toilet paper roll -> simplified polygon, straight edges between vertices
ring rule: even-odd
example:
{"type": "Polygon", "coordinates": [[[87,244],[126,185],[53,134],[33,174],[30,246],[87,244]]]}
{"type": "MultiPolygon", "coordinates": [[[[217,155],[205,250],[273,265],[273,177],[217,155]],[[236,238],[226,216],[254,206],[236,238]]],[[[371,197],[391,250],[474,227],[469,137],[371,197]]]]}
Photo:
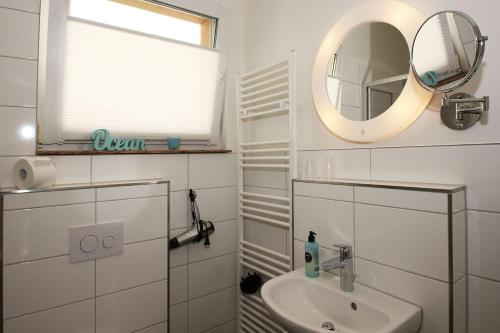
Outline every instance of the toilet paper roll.
{"type": "Polygon", "coordinates": [[[44,188],[54,186],[56,178],[55,167],[52,161],[46,157],[33,157],[31,158],[21,158],[14,164],[13,171],[14,183],[18,189],[23,189],[44,188]]]}

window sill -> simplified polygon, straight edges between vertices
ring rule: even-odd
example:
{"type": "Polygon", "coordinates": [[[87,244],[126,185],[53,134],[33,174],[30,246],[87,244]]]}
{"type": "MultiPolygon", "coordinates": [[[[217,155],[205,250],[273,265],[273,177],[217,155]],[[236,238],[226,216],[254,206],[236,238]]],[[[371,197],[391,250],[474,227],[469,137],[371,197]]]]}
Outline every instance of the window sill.
{"type": "Polygon", "coordinates": [[[202,150],[197,150],[181,149],[177,150],[157,149],[149,149],[142,151],[106,151],[84,150],[37,150],[36,155],[40,156],[47,155],[110,155],[137,154],[141,155],[148,154],[222,154],[231,153],[231,150],[210,149],[202,150]]]}

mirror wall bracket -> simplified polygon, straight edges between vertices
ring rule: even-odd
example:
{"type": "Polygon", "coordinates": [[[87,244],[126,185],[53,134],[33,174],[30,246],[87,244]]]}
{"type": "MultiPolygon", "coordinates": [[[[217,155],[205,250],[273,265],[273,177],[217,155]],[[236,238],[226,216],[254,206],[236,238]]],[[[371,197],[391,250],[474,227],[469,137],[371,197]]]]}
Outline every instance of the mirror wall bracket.
{"type": "Polygon", "coordinates": [[[446,94],[442,97],[441,118],[444,124],[450,128],[456,130],[463,130],[472,127],[476,122],[480,120],[484,113],[489,110],[489,96],[484,96],[480,98],[473,97],[469,94],[460,92],[461,93],[456,93],[449,96],[446,94]]]}

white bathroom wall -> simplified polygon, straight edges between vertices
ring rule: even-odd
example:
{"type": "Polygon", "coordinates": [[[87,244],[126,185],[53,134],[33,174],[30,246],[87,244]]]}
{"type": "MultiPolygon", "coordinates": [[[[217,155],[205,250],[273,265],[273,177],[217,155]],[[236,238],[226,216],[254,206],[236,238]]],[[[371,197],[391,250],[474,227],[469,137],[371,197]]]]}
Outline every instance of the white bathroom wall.
{"type": "MultiPolygon", "coordinates": [[[[159,155],[51,156],[56,165],[58,184],[97,181],[160,178],[171,180],[172,200],[171,204],[172,234],[182,233],[191,222],[188,212],[187,195],[189,188],[197,189],[202,218],[216,222],[216,232],[211,239],[212,245],[207,249],[200,243],[174,251],[171,263],[172,284],[171,289],[172,296],[171,319],[174,333],[210,332],[215,333],[234,332],[236,304],[236,262],[235,258],[237,234],[236,227],[236,156],[232,154],[159,155]]],[[[39,0],[0,0],[0,188],[13,186],[11,174],[12,166],[19,157],[35,155],[36,101],[38,41],[39,0]]],[[[223,121],[222,144],[230,150],[236,147],[234,95],[236,71],[241,69],[243,58],[243,0],[218,0],[201,2],[189,0],[173,0],[165,2],[214,15],[221,12],[219,46],[223,49],[226,57],[228,90],[223,121]]]]}
{"type": "Polygon", "coordinates": [[[311,75],[316,53],[325,35],[339,18],[355,6],[369,0],[340,1],[336,0],[301,1],[297,0],[252,0],[247,3],[246,55],[245,62],[248,67],[255,67],[280,58],[291,49],[297,50],[298,118],[297,126],[300,164],[306,159],[317,176],[326,176],[325,166],[330,157],[335,161],[336,177],[349,178],[415,181],[463,184],[467,186],[469,269],[469,333],[484,333],[497,332],[500,320],[495,311],[500,305],[500,273],[497,259],[500,254],[500,235],[500,183],[496,172],[500,167],[500,115],[497,111],[500,64],[497,60],[500,55],[500,32],[494,13],[500,9],[500,4],[492,0],[403,0],[429,16],[438,10],[453,9],[465,12],[475,19],[484,35],[489,35],[483,64],[475,77],[463,90],[480,96],[488,94],[491,98],[491,106],[487,121],[465,131],[454,131],[441,124],[439,116],[439,98],[434,98],[430,106],[417,121],[401,134],[385,141],[369,145],[352,144],[338,139],[323,126],[315,111],[311,91],[311,75]]]}

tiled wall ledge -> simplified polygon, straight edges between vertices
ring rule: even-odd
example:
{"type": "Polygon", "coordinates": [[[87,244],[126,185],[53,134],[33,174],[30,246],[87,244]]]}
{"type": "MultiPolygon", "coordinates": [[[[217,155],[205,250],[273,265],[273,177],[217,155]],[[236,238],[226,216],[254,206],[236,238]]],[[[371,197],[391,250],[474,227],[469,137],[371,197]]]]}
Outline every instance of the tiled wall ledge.
{"type": "Polygon", "coordinates": [[[231,153],[231,150],[215,149],[208,149],[204,150],[200,149],[195,150],[185,149],[174,150],[160,149],[148,149],[143,151],[106,151],[84,150],[37,150],[36,154],[41,156],[46,155],[106,155],[139,154],[204,154],[222,154],[231,153]]]}
{"type": "Polygon", "coordinates": [[[337,178],[333,179],[303,178],[298,179],[293,179],[294,182],[311,183],[322,184],[367,187],[373,187],[391,189],[402,189],[416,191],[434,192],[453,193],[461,191],[465,189],[464,185],[452,184],[425,183],[415,182],[385,181],[354,179],[345,179],[337,178]]]}

